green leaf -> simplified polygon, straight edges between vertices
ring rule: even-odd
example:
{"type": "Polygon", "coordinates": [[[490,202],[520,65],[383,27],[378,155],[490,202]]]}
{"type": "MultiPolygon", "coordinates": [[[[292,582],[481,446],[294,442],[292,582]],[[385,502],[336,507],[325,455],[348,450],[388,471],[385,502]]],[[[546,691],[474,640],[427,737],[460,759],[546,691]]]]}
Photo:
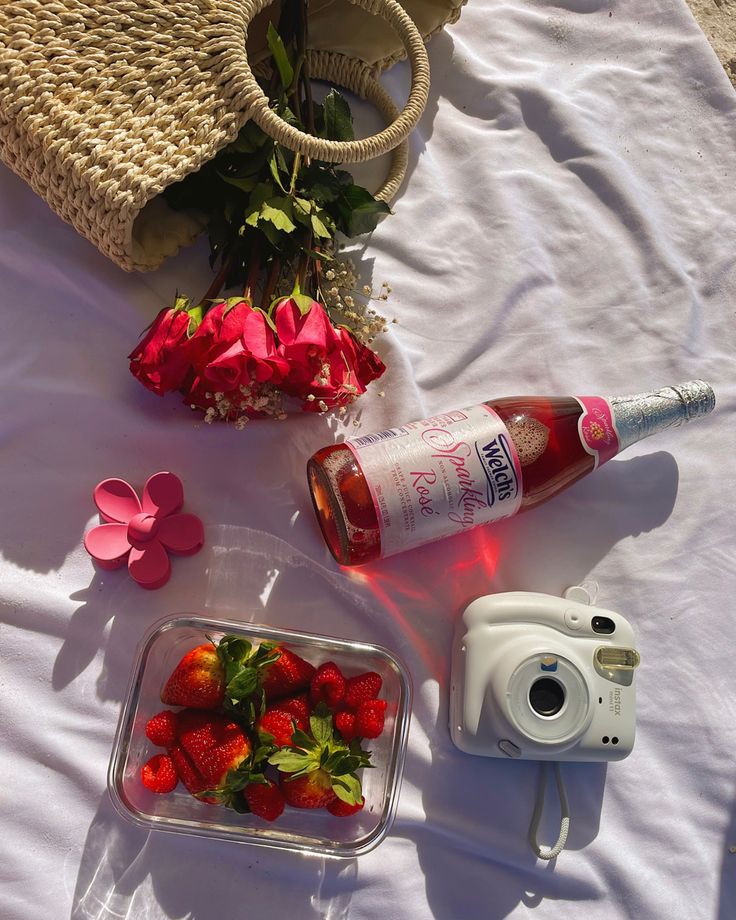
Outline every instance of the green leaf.
{"type": "Polygon", "coordinates": [[[344,98],[334,87],[328,94],[324,101],[323,107],[324,123],[324,136],[329,139],[337,141],[350,141],[354,139],[353,124],[349,106],[344,98]]]}
{"type": "Polygon", "coordinates": [[[298,728],[296,728],[292,736],[292,744],[307,751],[314,749],[314,740],[302,730],[298,728]]]}
{"type": "Polygon", "coordinates": [[[274,753],[274,747],[270,744],[263,744],[256,749],[252,756],[252,760],[254,767],[259,765],[274,753]]]}
{"type": "Polygon", "coordinates": [[[332,788],[338,798],[350,805],[358,804],[362,798],[362,790],[360,780],[355,776],[351,774],[337,778],[333,778],[332,784],[332,788]]]}
{"type": "Polygon", "coordinates": [[[253,153],[269,139],[266,135],[253,120],[249,120],[241,129],[235,141],[226,148],[228,152],[243,153],[253,153]]]}
{"type": "Polygon", "coordinates": [[[334,169],[331,165],[313,163],[302,173],[302,187],[308,191],[311,199],[320,203],[324,204],[336,201],[340,195],[342,189],[353,184],[352,176],[347,171],[334,169]]]}
{"type": "Polygon", "coordinates": [[[285,47],[283,41],[271,21],[268,28],[267,37],[268,46],[271,52],[279,72],[283,88],[286,89],[290,86],[293,80],[294,72],[285,47]]]}
{"type": "Polygon", "coordinates": [[[360,767],[360,763],[354,758],[347,757],[332,770],[332,775],[341,777],[353,773],[360,767]]]}
{"type": "Polygon", "coordinates": [[[315,740],[319,745],[326,745],[332,737],[332,717],[329,715],[323,715],[319,714],[312,714],[309,719],[311,732],[315,740]]]}
{"type": "Polygon", "coordinates": [[[298,307],[302,316],[306,315],[311,308],[314,301],[308,295],[291,293],[291,299],[294,300],[298,307]]]}
{"type": "Polygon", "coordinates": [[[385,214],[391,213],[387,204],[374,198],[366,189],[356,185],[344,187],[337,205],[343,219],[344,225],[343,229],[347,236],[352,237],[372,231],[376,226],[380,217],[385,214]]]}
{"type": "Polygon", "coordinates": [[[282,191],[286,192],[286,189],[283,184],[280,177],[278,164],[276,155],[274,154],[269,159],[269,169],[275,181],[282,191]]]}
{"type": "MultiPolygon", "coordinates": [[[[345,750],[338,750],[330,754],[323,764],[323,768],[328,773],[332,774],[336,771],[340,771],[341,767],[350,756],[345,750]]],[[[352,772],[352,769],[349,769],[345,772],[352,772]]],[[[339,772],[335,775],[340,775],[339,772]]]]}
{"type": "Polygon", "coordinates": [[[218,174],[223,181],[239,189],[244,192],[250,192],[257,186],[258,175],[256,174],[242,178],[230,177],[218,172],[218,174]]]}
{"type": "Polygon", "coordinates": [[[289,233],[297,228],[290,216],[291,206],[287,199],[274,199],[271,203],[264,203],[261,208],[261,218],[272,223],[277,229],[289,233]]]}
{"type": "MultiPolygon", "coordinates": [[[[317,214],[313,213],[311,215],[311,227],[316,237],[327,239],[331,239],[333,235],[327,228],[323,222],[317,214]]],[[[325,216],[323,211],[322,214],[325,216]]]]}
{"type": "Polygon", "coordinates": [[[203,318],[203,310],[201,304],[188,310],[187,311],[190,317],[187,332],[188,339],[192,337],[201,323],[203,318]]]}
{"type": "Polygon", "coordinates": [[[262,221],[270,222],[276,229],[289,233],[297,228],[291,219],[292,211],[292,204],[290,199],[282,197],[274,197],[269,200],[262,202],[258,209],[254,209],[246,218],[246,224],[256,226],[262,221]]]}
{"type": "Polygon", "coordinates": [[[314,762],[312,757],[308,754],[286,749],[282,749],[271,756],[268,761],[272,766],[276,766],[280,771],[291,773],[302,770],[314,762]]]}
{"type": "Polygon", "coordinates": [[[227,684],[225,692],[226,696],[231,699],[241,699],[250,695],[257,689],[258,679],[257,671],[252,668],[244,668],[227,684]]]}
{"type": "Polygon", "coordinates": [[[274,332],[276,332],[277,328],[274,321],[268,313],[259,307],[252,307],[256,311],[262,313],[267,323],[274,332]]]}

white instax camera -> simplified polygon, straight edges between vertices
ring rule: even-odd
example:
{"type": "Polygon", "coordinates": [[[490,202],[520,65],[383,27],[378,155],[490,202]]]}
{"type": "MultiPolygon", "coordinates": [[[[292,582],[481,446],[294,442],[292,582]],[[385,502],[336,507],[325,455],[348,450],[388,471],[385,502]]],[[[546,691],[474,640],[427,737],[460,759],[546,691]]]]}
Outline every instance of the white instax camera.
{"type": "Polygon", "coordinates": [[[622,615],[571,600],[535,593],[513,592],[482,597],[469,604],[462,616],[453,649],[450,710],[450,728],[453,741],[464,752],[483,756],[558,761],[604,761],[624,759],[632,750],[635,736],[635,699],[634,672],[640,661],[632,628],[622,615]]]}

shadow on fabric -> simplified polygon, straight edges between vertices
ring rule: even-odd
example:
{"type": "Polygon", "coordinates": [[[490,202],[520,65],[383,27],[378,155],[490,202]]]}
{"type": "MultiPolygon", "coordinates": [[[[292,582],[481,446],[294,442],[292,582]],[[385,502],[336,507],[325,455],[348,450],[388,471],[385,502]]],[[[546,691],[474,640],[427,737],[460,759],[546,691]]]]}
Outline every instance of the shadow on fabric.
{"type": "Polygon", "coordinates": [[[732,920],[734,913],[734,904],[736,904],[736,800],[732,809],[731,817],[723,845],[723,859],[721,873],[719,907],[717,920],[732,920]]]}
{"type": "Polygon", "coordinates": [[[334,861],[253,847],[159,832],[147,832],[128,825],[116,813],[106,794],[101,800],[86,839],[73,898],[70,920],[133,920],[160,915],[191,920],[244,917],[249,916],[249,904],[269,904],[274,917],[323,918],[327,920],[347,920],[357,868],[357,860],[334,861]],[[202,848],[208,848],[207,858],[202,858],[202,848]],[[281,876],[282,884],[273,882],[281,876]]]}
{"type": "MultiPolygon", "coordinates": [[[[144,831],[131,825],[119,816],[105,793],[88,832],[78,874],[70,920],[134,920],[163,911],[167,917],[208,920],[213,916],[245,916],[250,898],[254,904],[270,904],[274,916],[346,920],[358,873],[357,859],[333,860],[169,833],[144,831]]],[[[324,569],[278,538],[249,528],[223,526],[207,528],[208,549],[186,573],[192,611],[224,614],[233,619],[355,637],[365,634],[370,612],[360,604],[348,581],[336,571],[324,569]]],[[[126,581],[106,600],[98,577],[80,596],[84,603],[76,614],[54,668],[54,685],[58,690],[80,673],[102,644],[108,621],[112,618],[99,685],[101,698],[123,698],[135,646],[152,619],[151,605],[140,611],[141,591],[126,581]]],[[[171,615],[162,601],[157,613],[171,615]]]]}
{"type": "MultiPolygon", "coordinates": [[[[425,734],[427,747],[412,745],[405,769],[405,783],[422,791],[422,820],[410,820],[399,815],[392,833],[414,844],[425,879],[428,904],[437,920],[501,920],[520,902],[532,908],[544,899],[595,900],[605,897],[604,890],[580,879],[556,874],[556,859],[547,864],[537,861],[527,844],[527,832],[537,788],[539,764],[469,756],[454,748],[449,738],[448,715],[450,653],[456,620],[469,601],[488,593],[521,589],[559,595],[569,586],[583,582],[619,541],[656,529],[668,519],[677,496],[678,472],[674,457],[664,452],[613,462],[549,504],[532,512],[359,570],[379,601],[411,634],[415,667],[419,658],[429,680],[415,692],[414,734],[425,734]]],[[[591,845],[598,834],[607,764],[570,763],[563,766],[572,814],[568,851],[591,845]]],[[[559,810],[549,792],[539,842],[552,844],[559,830],[559,810]]],[[[615,608],[626,598],[602,598],[600,605],[615,608]]]]}

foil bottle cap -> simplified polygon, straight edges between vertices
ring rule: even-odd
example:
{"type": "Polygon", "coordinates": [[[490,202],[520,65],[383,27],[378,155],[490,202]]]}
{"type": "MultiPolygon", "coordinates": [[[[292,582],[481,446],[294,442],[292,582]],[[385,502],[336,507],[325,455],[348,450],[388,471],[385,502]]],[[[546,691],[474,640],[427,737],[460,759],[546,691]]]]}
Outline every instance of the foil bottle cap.
{"type": "Polygon", "coordinates": [[[610,397],[608,401],[611,407],[619,441],[619,451],[648,436],[707,415],[715,408],[715,395],[711,386],[702,380],[693,380],[651,392],[625,397],[610,397]]]}

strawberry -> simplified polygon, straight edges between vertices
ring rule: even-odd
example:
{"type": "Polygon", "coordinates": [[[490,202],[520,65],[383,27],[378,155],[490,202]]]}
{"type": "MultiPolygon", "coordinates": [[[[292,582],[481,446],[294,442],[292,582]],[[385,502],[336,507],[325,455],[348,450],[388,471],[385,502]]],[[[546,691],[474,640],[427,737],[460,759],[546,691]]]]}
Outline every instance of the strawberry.
{"type": "Polygon", "coordinates": [[[194,648],[183,657],[170,676],[161,693],[161,699],[164,704],[182,706],[194,709],[210,710],[219,708],[223,702],[225,686],[225,673],[223,664],[216,648],[211,642],[194,648]]]}
{"type": "Polygon", "coordinates": [[[291,778],[288,774],[281,777],[281,788],[286,802],[294,807],[314,809],[326,806],[335,800],[336,795],[332,787],[332,777],[324,769],[318,769],[312,772],[291,778]]]}
{"type": "Polygon", "coordinates": [[[334,736],[332,717],[324,703],[320,703],[309,719],[310,736],[298,730],[294,733],[291,746],[282,748],[268,757],[268,763],[277,767],[282,774],[280,782],[287,803],[300,808],[319,808],[328,804],[336,797],[351,805],[358,803],[362,797],[360,781],[355,771],[370,764],[370,755],[361,749],[357,740],[350,745],[334,736]]]}
{"type": "Polygon", "coordinates": [[[263,782],[253,782],[246,785],[243,794],[250,809],[253,814],[269,822],[273,821],[281,815],[285,806],[285,799],[281,788],[269,780],[263,782]]]}
{"type": "Polygon", "coordinates": [[[298,693],[308,688],[315,671],[315,667],[281,645],[274,650],[280,654],[277,658],[262,669],[261,685],[267,700],[273,700],[298,693]]]}
{"type": "Polygon", "coordinates": [[[339,731],[343,740],[348,743],[358,736],[355,725],[356,717],[354,713],[344,710],[335,714],[334,719],[335,728],[339,731]]]}
{"type": "Polygon", "coordinates": [[[305,720],[297,719],[289,712],[282,710],[279,706],[275,705],[268,708],[261,718],[256,722],[256,728],[259,734],[264,733],[272,736],[275,744],[279,747],[289,746],[292,741],[292,736],[296,728],[306,730],[307,726],[305,720]]]}
{"type": "Polygon", "coordinates": [[[169,747],[175,743],[176,739],[176,713],[170,710],[164,710],[148,720],[145,730],[145,734],[154,745],[164,747],[169,747]]]}
{"type": "Polygon", "coordinates": [[[251,744],[241,727],[223,715],[190,709],[178,713],[178,743],[209,790],[226,783],[229,772],[237,770],[251,755],[251,744]]]}
{"type": "Polygon", "coordinates": [[[365,802],[365,798],[361,796],[360,802],[350,805],[340,799],[337,798],[326,806],[328,811],[333,815],[339,817],[348,817],[363,809],[365,802]]]}
{"type": "Polygon", "coordinates": [[[307,730],[308,721],[312,711],[307,692],[303,694],[291,697],[280,699],[276,705],[278,709],[291,713],[295,718],[300,728],[307,730]]]}
{"type": "Polygon", "coordinates": [[[178,777],[173,763],[170,757],[166,755],[161,754],[153,756],[142,768],[141,777],[144,786],[155,793],[168,793],[174,790],[178,782],[178,777]]]}
{"type": "MultiPolygon", "coordinates": [[[[187,789],[192,795],[196,795],[206,789],[207,785],[183,749],[178,745],[174,745],[169,748],[168,753],[173,763],[178,777],[187,789]]],[[[213,803],[217,800],[213,798],[202,800],[213,803]]]]}
{"type": "Polygon", "coordinates": [[[359,706],[356,714],[355,729],[358,737],[371,739],[376,738],[382,733],[384,726],[385,711],[388,703],[384,700],[365,700],[359,706]]]}
{"type": "Polygon", "coordinates": [[[346,682],[340,670],[334,662],[326,662],[319,666],[310,683],[310,699],[313,704],[324,702],[332,708],[336,707],[344,697],[346,682]]]}
{"type": "Polygon", "coordinates": [[[348,679],[346,683],[346,687],[344,699],[344,703],[350,710],[357,711],[361,702],[377,698],[382,688],[382,678],[377,672],[367,672],[365,673],[348,679]]]}

